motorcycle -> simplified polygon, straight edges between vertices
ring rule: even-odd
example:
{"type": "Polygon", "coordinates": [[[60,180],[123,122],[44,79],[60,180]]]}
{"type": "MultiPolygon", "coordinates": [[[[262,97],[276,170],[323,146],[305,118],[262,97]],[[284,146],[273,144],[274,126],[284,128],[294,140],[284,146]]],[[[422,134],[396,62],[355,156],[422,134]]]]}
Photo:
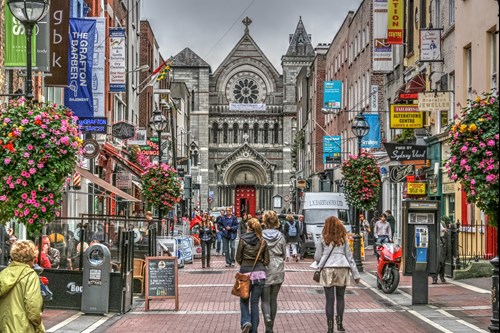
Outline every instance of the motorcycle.
{"type": "Polygon", "coordinates": [[[378,262],[377,263],[377,288],[382,290],[386,294],[393,293],[397,289],[400,279],[400,275],[399,271],[402,257],[402,247],[391,242],[383,242],[381,243],[377,243],[378,262]]]}

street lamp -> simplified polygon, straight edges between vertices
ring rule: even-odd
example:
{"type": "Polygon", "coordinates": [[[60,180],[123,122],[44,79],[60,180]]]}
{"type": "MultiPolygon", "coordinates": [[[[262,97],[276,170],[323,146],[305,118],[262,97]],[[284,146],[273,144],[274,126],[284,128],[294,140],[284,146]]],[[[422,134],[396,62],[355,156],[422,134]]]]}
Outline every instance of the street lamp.
{"type": "MultiPolygon", "coordinates": [[[[355,118],[353,123],[351,127],[352,133],[356,136],[358,140],[357,144],[358,152],[358,157],[361,153],[362,138],[369,132],[370,128],[369,124],[361,112],[355,118]]],[[[361,256],[361,246],[360,241],[361,237],[360,232],[359,218],[358,216],[357,207],[354,207],[355,230],[354,241],[354,259],[359,272],[363,271],[361,256]]]]}
{"type": "Polygon", "coordinates": [[[15,18],[24,25],[26,32],[26,49],[27,63],[25,85],[25,95],[28,100],[33,99],[32,74],[32,43],[31,41],[33,29],[36,23],[40,21],[46,14],[50,5],[50,0],[8,0],[8,3],[10,10],[15,18]]]}
{"type": "Polygon", "coordinates": [[[150,126],[153,131],[156,131],[158,138],[158,148],[159,164],[161,164],[162,159],[161,134],[165,129],[167,125],[167,120],[165,116],[163,115],[162,111],[157,108],[153,111],[153,115],[150,119],[150,126]]]}

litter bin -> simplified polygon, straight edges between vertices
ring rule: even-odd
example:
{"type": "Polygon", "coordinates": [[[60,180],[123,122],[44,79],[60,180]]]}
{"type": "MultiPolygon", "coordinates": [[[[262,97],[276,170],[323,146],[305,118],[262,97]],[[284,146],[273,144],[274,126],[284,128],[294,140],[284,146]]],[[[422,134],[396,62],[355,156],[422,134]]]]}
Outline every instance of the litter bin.
{"type": "Polygon", "coordinates": [[[111,263],[110,261],[111,257],[109,249],[105,246],[101,244],[94,244],[87,249],[84,254],[83,270],[81,311],[85,313],[104,314],[108,312],[109,304],[110,276],[111,263]]]}

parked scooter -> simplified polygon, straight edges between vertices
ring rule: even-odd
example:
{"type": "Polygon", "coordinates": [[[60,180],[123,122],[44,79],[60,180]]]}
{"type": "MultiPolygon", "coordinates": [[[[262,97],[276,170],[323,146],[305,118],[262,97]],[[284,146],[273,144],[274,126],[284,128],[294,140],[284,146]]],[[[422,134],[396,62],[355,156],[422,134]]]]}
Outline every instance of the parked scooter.
{"type": "Polygon", "coordinates": [[[378,262],[377,265],[377,288],[382,290],[386,294],[393,293],[397,289],[400,279],[399,269],[401,264],[402,254],[402,248],[394,243],[385,241],[387,242],[377,243],[378,262]]]}

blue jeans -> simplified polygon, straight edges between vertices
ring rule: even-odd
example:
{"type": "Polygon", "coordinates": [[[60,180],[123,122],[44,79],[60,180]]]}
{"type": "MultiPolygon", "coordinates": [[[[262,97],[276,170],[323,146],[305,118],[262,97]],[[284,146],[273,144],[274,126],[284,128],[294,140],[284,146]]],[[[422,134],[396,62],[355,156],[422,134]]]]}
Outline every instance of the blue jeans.
{"type": "Polygon", "coordinates": [[[226,264],[230,265],[235,263],[235,240],[232,240],[224,237],[223,240],[223,252],[225,253],[226,263],[226,264]]]}
{"type": "Polygon", "coordinates": [[[252,325],[252,333],[258,333],[259,317],[259,301],[261,297],[265,282],[265,280],[253,280],[250,287],[250,299],[240,299],[240,306],[241,316],[240,325],[242,326],[249,321],[252,325]]]}

